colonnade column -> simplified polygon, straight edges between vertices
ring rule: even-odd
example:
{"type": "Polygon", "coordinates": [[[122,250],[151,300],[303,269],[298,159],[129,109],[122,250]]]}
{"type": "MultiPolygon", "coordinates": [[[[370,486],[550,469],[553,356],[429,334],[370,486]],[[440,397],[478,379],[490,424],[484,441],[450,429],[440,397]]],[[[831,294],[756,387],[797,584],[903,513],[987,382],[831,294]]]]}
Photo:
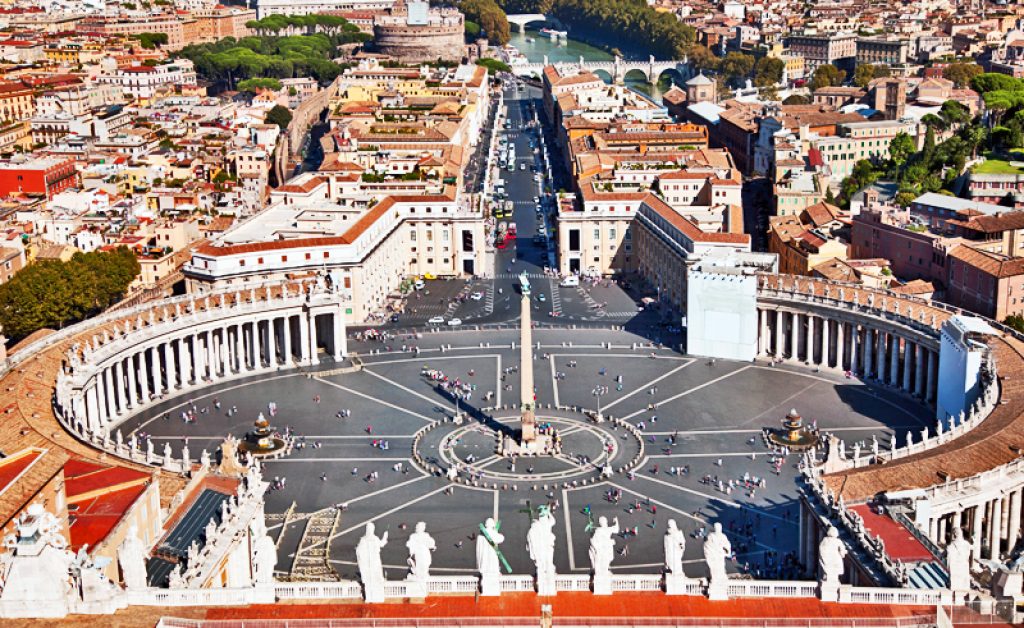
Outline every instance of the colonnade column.
{"type": "Polygon", "coordinates": [[[162,373],[163,373],[160,361],[160,345],[154,345],[150,351],[150,364],[152,376],[152,381],[153,385],[152,389],[154,397],[160,396],[165,389],[163,388],[162,373]]]}
{"type": "Polygon", "coordinates": [[[854,373],[860,372],[860,353],[861,349],[860,342],[860,335],[857,323],[850,323],[850,347],[849,370],[854,373]]]}
{"type": "Polygon", "coordinates": [[[172,339],[163,345],[166,371],[167,391],[173,391],[177,386],[177,370],[175,362],[175,351],[172,339]]]}
{"type": "Polygon", "coordinates": [[[139,354],[139,383],[140,403],[144,405],[150,401],[150,394],[149,390],[150,386],[149,381],[149,366],[147,350],[143,349],[139,354]]]}
{"type": "Polygon", "coordinates": [[[864,353],[862,370],[865,378],[871,378],[874,374],[874,343],[872,335],[874,331],[869,327],[865,326],[863,332],[864,336],[862,344],[864,353]]]}
{"type": "Polygon", "coordinates": [[[768,335],[767,320],[767,311],[763,309],[758,309],[758,355],[767,354],[768,335]]]}
{"type": "Polygon", "coordinates": [[[290,366],[293,362],[291,343],[291,317],[287,315],[282,318],[283,325],[282,328],[283,354],[283,364],[290,366]]]}
{"type": "Polygon", "coordinates": [[[880,330],[876,330],[876,365],[875,369],[876,373],[876,378],[881,382],[886,382],[886,368],[887,364],[886,355],[886,333],[880,330]]]}
{"type": "Polygon", "coordinates": [[[1017,489],[1009,494],[1009,522],[1007,538],[1008,542],[1008,548],[1013,549],[1020,538],[1022,506],[1021,500],[1023,495],[1021,489],[1017,489]]]}
{"type": "Polygon", "coordinates": [[[310,364],[310,346],[309,319],[307,315],[302,314],[298,316],[299,338],[299,350],[300,364],[305,365],[310,364]]]}
{"type": "Polygon", "coordinates": [[[912,361],[915,345],[908,340],[905,340],[903,350],[903,361],[904,365],[903,378],[903,390],[909,393],[912,393],[912,376],[913,370],[912,365],[912,361]]]}
{"type": "Polygon", "coordinates": [[[194,365],[194,381],[197,385],[202,383],[206,376],[206,371],[207,353],[206,344],[207,332],[201,332],[193,336],[193,350],[192,357],[194,365]]]}
{"type": "Polygon", "coordinates": [[[776,359],[783,359],[783,350],[785,334],[784,333],[784,318],[782,310],[776,310],[776,323],[775,327],[773,352],[776,359]]]}
{"type": "Polygon", "coordinates": [[[333,335],[332,348],[334,360],[342,360],[347,352],[347,339],[345,335],[341,309],[340,308],[332,315],[333,335]]]}
{"type": "Polygon", "coordinates": [[[276,318],[271,317],[268,322],[269,335],[268,340],[269,359],[271,367],[277,367],[280,363],[278,355],[278,347],[276,318]]]}
{"type": "Polygon", "coordinates": [[[900,361],[901,337],[894,334],[890,334],[890,359],[889,384],[894,387],[898,386],[899,382],[899,369],[900,361]]]}
{"type": "Polygon", "coordinates": [[[836,367],[842,370],[846,370],[845,353],[846,353],[845,348],[846,336],[845,329],[847,324],[840,320],[836,322],[836,367]]]}
{"type": "Polygon", "coordinates": [[[311,312],[309,315],[309,330],[310,352],[311,352],[310,359],[310,364],[319,364],[318,349],[318,342],[316,320],[316,315],[311,312]]]}
{"type": "Polygon", "coordinates": [[[790,314],[790,359],[795,361],[799,360],[799,331],[800,327],[799,314],[795,312],[790,314]]]}
{"type": "Polygon", "coordinates": [[[110,368],[114,394],[113,410],[115,414],[122,414],[126,409],[126,392],[121,361],[117,360],[112,364],[110,368]]]}
{"type": "Polygon", "coordinates": [[[136,377],[137,370],[136,365],[136,356],[139,354],[131,354],[127,360],[127,369],[128,389],[127,406],[130,410],[138,405],[138,391],[136,377]]]}
{"type": "Polygon", "coordinates": [[[983,520],[985,513],[985,504],[979,504],[973,509],[972,532],[972,537],[973,553],[975,557],[981,558],[982,542],[982,531],[983,520]]]}
{"type": "Polygon", "coordinates": [[[233,370],[237,373],[244,371],[244,355],[242,351],[242,324],[236,324],[235,327],[234,341],[233,345],[234,349],[232,363],[233,370]]]}
{"type": "Polygon", "coordinates": [[[807,315],[807,326],[805,343],[806,349],[805,361],[809,364],[817,364],[815,356],[815,339],[814,322],[816,317],[813,315],[807,315]]]}
{"type": "Polygon", "coordinates": [[[84,393],[85,397],[86,411],[87,422],[91,431],[95,433],[101,429],[101,424],[96,383],[86,389],[84,393]]]}
{"type": "Polygon", "coordinates": [[[989,523],[989,549],[987,558],[994,560],[998,560],[1000,554],[1001,534],[1002,500],[1000,496],[991,501],[991,513],[989,523]]]}
{"type": "Polygon", "coordinates": [[[108,420],[112,419],[117,414],[116,403],[116,398],[113,385],[112,373],[110,368],[102,369],[102,375],[104,383],[104,389],[107,408],[107,414],[108,420]]]}
{"type": "Polygon", "coordinates": [[[831,368],[832,365],[831,360],[830,330],[831,322],[828,318],[821,318],[821,335],[822,337],[821,362],[826,368],[831,368]]]}

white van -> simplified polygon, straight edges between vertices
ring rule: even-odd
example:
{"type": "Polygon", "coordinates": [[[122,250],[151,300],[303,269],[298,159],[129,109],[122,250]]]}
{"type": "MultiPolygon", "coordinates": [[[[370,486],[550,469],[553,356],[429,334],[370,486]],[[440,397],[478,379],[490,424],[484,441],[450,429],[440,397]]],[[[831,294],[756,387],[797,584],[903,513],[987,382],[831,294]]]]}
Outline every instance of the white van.
{"type": "Polygon", "coordinates": [[[579,286],[579,280],[578,276],[574,275],[570,275],[561,280],[562,281],[558,284],[562,287],[575,287],[579,286]]]}

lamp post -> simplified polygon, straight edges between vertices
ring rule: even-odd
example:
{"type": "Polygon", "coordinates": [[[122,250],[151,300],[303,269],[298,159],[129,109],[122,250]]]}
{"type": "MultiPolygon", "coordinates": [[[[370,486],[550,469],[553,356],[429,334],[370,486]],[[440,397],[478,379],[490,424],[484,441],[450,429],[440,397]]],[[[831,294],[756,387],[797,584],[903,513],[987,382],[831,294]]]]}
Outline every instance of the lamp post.
{"type": "Polygon", "coordinates": [[[462,419],[459,408],[459,401],[462,395],[457,389],[453,387],[452,394],[454,401],[454,410],[453,421],[456,425],[460,425],[462,423],[462,419]]]}
{"type": "Polygon", "coordinates": [[[601,406],[601,396],[608,393],[608,387],[604,385],[598,385],[592,390],[592,394],[597,398],[597,412],[595,416],[595,420],[600,423],[603,422],[603,416],[601,406]]]}

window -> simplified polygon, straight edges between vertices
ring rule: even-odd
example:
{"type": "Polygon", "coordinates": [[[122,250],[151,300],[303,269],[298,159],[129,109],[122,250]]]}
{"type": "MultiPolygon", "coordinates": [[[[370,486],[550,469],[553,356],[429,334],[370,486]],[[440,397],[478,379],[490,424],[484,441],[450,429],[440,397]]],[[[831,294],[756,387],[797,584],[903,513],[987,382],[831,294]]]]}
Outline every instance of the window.
{"type": "Polygon", "coordinates": [[[417,233],[415,230],[411,230],[413,231],[410,231],[410,241],[416,242],[417,238],[417,233]]]}
{"type": "Polygon", "coordinates": [[[305,255],[305,259],[308,260],[312,259],[311,258],[311,253],[308,253],[308,251],[305,255]]]}
{"type": "Polygon", "coordinates": [[[445,229],[442,233],[442,241],[444,242],[448,242],[449,240],[449,232],[445,229]]]}
{"type": "Polygon", "coordinates": [[[259,264],[263,264],[264,262],[263,258],[261,257],[260,256],[257,260],[258,265],[259,264]]]}
{"type": "Polygon", "coordinates": [[[600,238],[600,229],[596,227],[593,231],[593,238],[597,240],[601,239],[600,238]]]}
{"type": "Polygon", "coordinates": [[[288,260],[288,259],[287,255],[282,255],[281,257],[281,261],[283,262],[287,262],[288,260]]]}
{"type": "Polygon", "coordinates": [[[610,228],[609,231],[609,238],[613,240],[616,238],[616,229],[614,228],[610,228]]]}
{"type": "Polygon", "coordinates": [[[323,254],[323,258],[325,259],[329,258],[329,252],[325,251],[323,254]]]}

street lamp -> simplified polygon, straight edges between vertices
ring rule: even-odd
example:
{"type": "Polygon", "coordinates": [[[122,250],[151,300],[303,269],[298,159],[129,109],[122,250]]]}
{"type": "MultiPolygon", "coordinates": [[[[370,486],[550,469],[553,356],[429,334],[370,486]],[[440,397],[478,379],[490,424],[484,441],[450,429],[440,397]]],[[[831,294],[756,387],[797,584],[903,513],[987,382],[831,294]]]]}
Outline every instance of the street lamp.
{"type": "Polygon", "coordinates": [[[592,395],[596,396],[597,404],[597,412],[595,416],[595,419],[598,423],[603,422],[603,416],[601,406],[601,396],[608,393],[608,386],[602,385],[597,385],[592,391],[592,395]]]}

